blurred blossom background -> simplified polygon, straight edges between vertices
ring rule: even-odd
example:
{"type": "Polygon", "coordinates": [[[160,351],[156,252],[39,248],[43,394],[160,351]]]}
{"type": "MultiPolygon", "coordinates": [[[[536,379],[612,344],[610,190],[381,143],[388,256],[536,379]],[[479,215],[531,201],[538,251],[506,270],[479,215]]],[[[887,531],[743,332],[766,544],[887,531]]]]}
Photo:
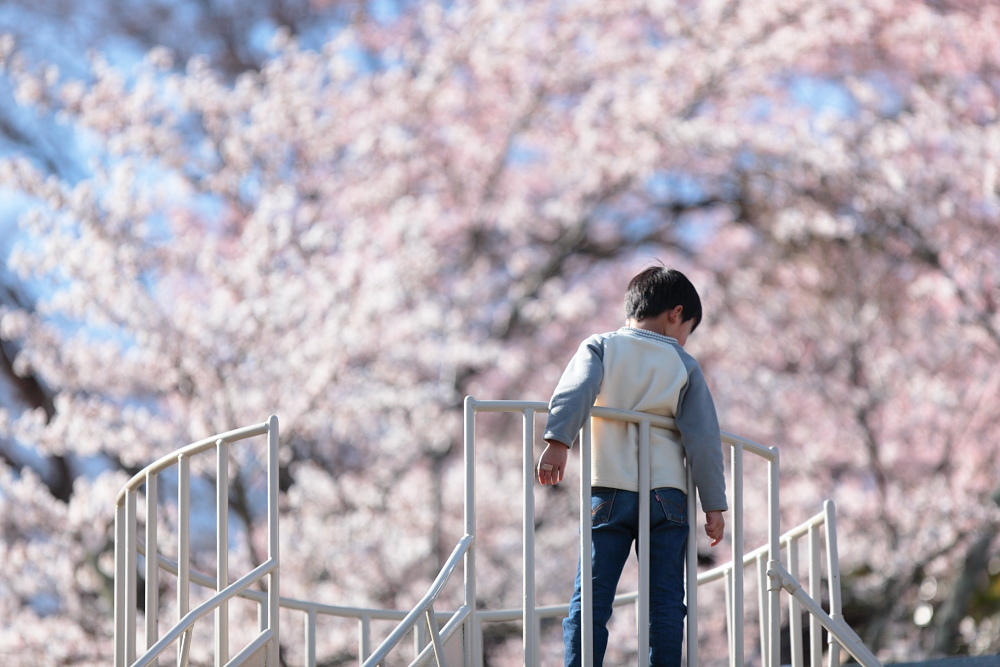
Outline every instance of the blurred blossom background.
{"type": "MultiPolygon", "coordinates": [[[[128,476],[192,440],[278,415],[282,426],[282,594],[338,604],[406,608],[420,598],[461,533],[461,404],[464,397],[546,400],[580,339],[623,324],[622,294],[629,277],[657,261],[686,271],[702,293],[706,319],[687,345],[707,372],[725,430],[781,449],[783,526],[811,517],[829,497],[837,503],[846,619],[884,662],[1000,651],[1000,422],[1000,242],[1000,9],[990,0],[454,0],[86,0],[9,0],[0,7],[0,520],[0,656],[8,665],[105,665],[112,659],[113,498],[128,476]]],[[[480,452],[480,597],[488,607],[518,606],[520,488],[519,425],[486,419],[490,445],[480,452]]],[[[539,491],[539,603],[565,602],[571,592],[577,503],[570,485],[539,491]]],[[[234,501],[233,547],[247,564],[262,556],[260,504],[234,501]]],[[[326,628],[319,649],[322,665],[356,664],[354,628],[326,628]]],[[[518,627],[487,627],[488,665],[520,664],[518,627]]],[[[710,596],[702,602],[704,664],[726,664],[716,652],[725,618],[710,596]]],[[[546,626],[542,652],[547,665],[562,655],[558,629],[546,626]]],[[[634,649],[624,640],[608,660],[635,663],[634,649]]],[[[251,461],[233,483],[255,488],[251,461]]],[[[297,640],[288,640],[288,664],[299,664],[297,640]]]]}

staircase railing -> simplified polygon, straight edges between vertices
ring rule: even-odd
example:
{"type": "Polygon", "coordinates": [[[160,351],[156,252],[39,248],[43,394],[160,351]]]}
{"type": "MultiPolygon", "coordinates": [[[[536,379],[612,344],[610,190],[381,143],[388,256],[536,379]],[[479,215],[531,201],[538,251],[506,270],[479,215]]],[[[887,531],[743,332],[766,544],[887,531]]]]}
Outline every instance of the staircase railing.
{"type": "Polygon", "coordinates": [[[115,667],[156,665],[159,657],[168,647],[177,644],[177,665],[181,667],[188,665],[195,623],[214,612],[215,626],[214,652],[216,665],[239,665],[263,653],[268,665],[278,665],[279,628],[278,455],[278,420],[273,416],[265,423],[234,430],[195,442],[160,459],[132,477],[116,498],[115,541],[115,667]],[[229,584],[229,444],[266,434],[267,444],[267,560],[229,584]],[[193,609],[190,605],[190,587],[192,583],[207,583],[204,576],[193,582],[191,563],[192,458],[205,453],[215,453],[216,543],[216,578],[208,581],[217,593],[193,609]],[[177,622],[164,634],[159,637],[159,576],[163,562],[158,531],[159,480],[167,470],[177,473],[177,501],[176,559],[171,570],[176,574],[177,622]],[[267,591],[259,612],[259,633],[230,658],[228,602],[259,582],[265,586],[267,591]],[[144,597],[143,608],[145,649],[137,659],[137,601],[139,586],[138,557],[144,555],[144,597]],[[145,497],[144,542],[139,542],[140,521],[137,515],[137,499],[141,492],[145,497]]]}
{"type": "Polygon", "coordinates": [[[439,665],[446,664],[444,649],[445,642],[463,628],[474,611],[474,600],[467,600],[458,610],[451,614],[443,628],[439,629],[439,619],[434,611],[434,604],[448,580],[473,545],[473,536],[467,535],[461,539],[427,593],[417,605],[412,609],[374,653],[364,661],[363,667],[379,667],[391,652],[417,625],[422,619],[426,620],[427,628],[430,638],[429,646],[419,654],[415,662],[419,664],[426,660],[432,653],[439,665]]]}
{"type": "MultiPolygon", "coordinates": [[[[566,616],[568,604],[537,606],[534,588],[534,503],[535,417],[547,411],[546,403],[522,401],[479,401],[469,396],[465,403],[465,464],[464,519],[465,533],[423,599],[410,612],[350,607],[279,597],[277,494],[278,454],[277,419],[201,440],[160,459],[133,477],[117,497],[116,524],[115,629],[115,666],[155,664],[166,647],[177,644],[177,665],[187,665],[195,622],[215,612],[215,665],[279,665],[278,607],[303,614],[303,654],[306,667],[317,665],[317,617],[326,615],[357,620],[359,666],[380,666],[408,635],[413,636],[413,664],[482,666],[482,627],[486,622],[522,622],[523,665],[539,665],[539,621],[566,616]],[[522,419],[523,551],[522,607],[518,609],[476,608],[475,423],[479,412],[518,413],[522,419]],[[228,547],[228,444],[267,434],[268,560],[229,584],[228,547]],[[214,451],[216,458],[217,577],[194,571],[190,562],[191,502],[191,457],[214,451]],[[158,478],[167,470],[176,470],[178,493],[177,560],[160,553],[157,531],[158,478]],[[231,658],[229,654],[228,602],[237,595],[259,604],[259,632],[231,658]],[[178,620],[169,631],[157,636],[160,570],[176,575],[178,620]],[[465,602],[454,612],[436,611],[434,607],[445,585],[462,565],[465,602]],[[145,649],[138,658],[136,631],[139,554],[144,556],[144,591],[145,649]],[[398,625],[373,651],[372,620],[398,621],[398,625]],[[210,598],[191,610],[188,591],[193,584],[214,591],[210,598]],[[144,544],[138,540],[137,497],[145,492],[144,544]],[[258,581],[266,590],[253,589],[258,581]]],[[[841,607],[834,503],[827,501],[821,512],[785,534],[778,532],[778,451],[726,433],[722,438],[730,450],[732,503],[728,524],[733,555],[729,563],[698,573],[695,492],[688,495],[691,530],[687,560],[687,665],[698,665],[698,587],[724,583],[729,667],[744,667],[744,585],[747,572],[756,572],[757,604],[761,666],[776,667],[781,664],[782,615],[787,618],[792,667],[804,667],[807,650],[810,666],[823,664],[823,631],[828,667],[839,667],[843,650],[865,667],[882,667],[844,620],[841,607]],[[744,548],[744,457],[746,452],[764,461],[767,468],[767,506],[749,508],[767,517],[767,544],[748,552],[744,548]],[[808,544],[807,589],[798,583],[800,542],[808,544]],[[829,607],[822,607],[824,581],[829,607]],[[803,616],[808,617],[808,633],[804,632],[803,616]],[[788,593],[783,609],[781,591],[788,593]]],[[[615,606],[636,605],[638,656],[648,651],[648,553],[640,553],[638,591],[616,597],[615,606]]],[[[647,457],[650,428],[672,428],[672,420],[643,413],[594,408],[593,417],[634,422],[640,434],[640,456],[647,457]]],[[[590,502],[581,502],[581,553],[590,554],[590,502]]],[[[590,424],[581,431],[580,470],[590,468],[590,424]]],[[[590,498],[590,474],[580,474],[580,498],[590,498]]],[[[584,642],[592,641],[589,621],[585,615],[584,642]]],[[[589,582],[589,558],[583,558],[584,582],[589,582]]],[[[640,502],[648,516],[648,494],[640,494],[640,502]]],[[[591,592],[584,586],[584,611],[591,592]]],[[[585,665],[593,659],[584,645],[585,665]]],[[[639,482],[648,488],[648,473],[639,482]]]]}
{"type": "MultiPolygon", "coordinates": [[[[755,563],[758,567],[758,600],[761,656],[759,661],[766,667],[780,666],[782,620],[781,591],[791,594],[788,616],[792,631],[792,651],[801,654],[801,612],[810,614],[812,666],[823,663],[816,648],[822,625],[829,635],[829,666],[838,667],[841,647],[865,667],[880,667],[880,663],[843,620],[840,607],[840,587],[833,503],[828,502],[823,513],[781,536],[779,513],[779,455],[776,447],[766,447],[725,432],[722,440],[730,448],[732,503],[727,523],[731,534],[731,563],[699,575],[697,561],[696,493],[689,477],[688,512],[691,531],[688,543],[687,572],[687,626],[686,659],[689,667],[698,666],[698,587],[719,579],[725,579],[730,667],[743,667],[745,662],[744,631],[744,568],[755,563]],[[756,508],[767,520],[767,544],[747,554],[744,545],[746,501],[744,491],[744,457],[748,453],[764,461],[767,469],[767,507],[756,508]],[[820,596],[819,528],[826,525],[827,579],[831,608],[825,611],[817,600],[820,596]],[[808,533],[811,547],[809,594],[801,587],[795,576],[798,570],[798,539],[808,533]],[[787,547],[789,567],[781,563],[782,544],[787,547]]],[[[502,412],[520,414],[522,421],[522,460],[524,567],[522,599],[526,602],[521,612],[525,665],[537,665],[539,617],[565,616],[565,606],[539,607],[535,604],[534,567],[535,520],[534,507],[535,415],[548,412],[546,403],[523,401],[480,401],[468,396],[465,403],[467,456],[474,456],[475,416],[479,412],[502,412]]],[[[580,553],[589,556],[581,559],[583,648],[583,665],[591,665],[592,628],[590,584],[590,424],[585,424],[580,436],[580,479],[580,553]]],[[[592,418],[622,420],[637,424],[639,434],[640,506],[640,545],[648,543],[648,500],[649,496],[648,455],[650,428],[674,428],[673,420],[658,415],[596,407],[592,410],[592,418]]],[[[648,654],[648,549],[640,549],[638,592],[620,597],[616,603],[636,602],[638,656],[648,654]]],[[[477,619],[513,620],[507,613],[477,612],[477,619]]],[[[793,655],[793,664],[798,667],[803,661],[793,655]]]]}

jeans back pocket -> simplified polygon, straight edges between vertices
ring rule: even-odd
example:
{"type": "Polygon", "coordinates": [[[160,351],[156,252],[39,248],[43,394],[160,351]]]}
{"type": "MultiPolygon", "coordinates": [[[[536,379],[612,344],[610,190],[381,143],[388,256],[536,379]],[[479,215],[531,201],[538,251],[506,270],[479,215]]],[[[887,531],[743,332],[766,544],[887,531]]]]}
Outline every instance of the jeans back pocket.
{"type": "Polygon", "coordinates": [[[673,488],[662,488],[654,490],[653,495],[658,505],[662,510],[667,520],[672,522],[686,524],[688,523],[687,512],[687,496],[683,491],[673,488]]]}
{"type": "Polygon", "coordinates": [[[592,524],[593,526],[609,523],[617,491],[618,490],[604,487],[594,487],[592,490],[592,506],[591,511],[592,524]]]}

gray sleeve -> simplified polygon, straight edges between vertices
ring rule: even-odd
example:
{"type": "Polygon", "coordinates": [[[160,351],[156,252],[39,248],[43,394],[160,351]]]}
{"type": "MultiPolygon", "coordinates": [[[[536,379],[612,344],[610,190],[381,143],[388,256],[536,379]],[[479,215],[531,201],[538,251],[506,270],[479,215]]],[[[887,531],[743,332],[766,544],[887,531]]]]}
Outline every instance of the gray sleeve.
{"type": "Polygon", "coordinates": [[[688,355],[683,355],[689,374],[688,381],[681,393],[674,421],[680,432],[687,462],[700,498],[703,511],[728,510],[720,427],[713,400],[701,369],[695,360],[688,355]]]}
{"type": "Polygon", "coordinates": [[[555,440],[571,446],[581,428],[590,415],[590,411],[599,392],[603,376],[603,338],[597,335],[589,338],[581,344],[565,369],[549,403],[549,412],[543,437],[547,440],[555,440]]]}

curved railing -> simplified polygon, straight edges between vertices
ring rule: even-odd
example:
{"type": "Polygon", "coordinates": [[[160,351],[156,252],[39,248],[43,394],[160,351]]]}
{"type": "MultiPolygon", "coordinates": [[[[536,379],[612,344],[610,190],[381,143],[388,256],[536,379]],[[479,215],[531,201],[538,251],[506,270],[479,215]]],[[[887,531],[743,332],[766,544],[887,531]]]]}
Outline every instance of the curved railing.
{"type": "MultiPolygon", "coordinates": [[[[547,403],[524,401],[479,401],[469,396],[465,401],[464,452],[465,461],[464,516],[465,533],[422,599],[411,611],[370,609],[340,606],[278,596],[277,419],[201,440],[164,457],[134,476],[119,494],[116,505],[115,666],[155,664],[166,647],[177,644],[177,665],[187,665],[193,628],[199,620],[214,612],[216,665],[278,664],[278,607],[303,614],[305,666],[317,665],[317,617],[326,616],[354,619],[358,624],[358,664],[367,667],[380,666],[408,635],[413,636],[413,666],[430,663],[475,667],[482,664],[482,627],[486,622],[522,622],[524,665],[540,665],[538,646],[540,619],[565,617],[568,604],[537,606],[534,589],[534,506],[535,416],[548,411],[547,403]],[[507,412],[522,416],[523,527],[523,609],[476,609],[475,422],[479,412],[507,412]],[[268,445],[268,560],[229,584],[228,545],[228,444],[266,434],[268,445]],[[192,570],[190,560],[191,502],[191,458],[214,450],[216,460],[217,577],[192,570]],[[157,527],[158,478],[167,470],[176,470],[178,491],[177,561],[160,554],[157,527]],[[228,602],[238,595],[259,604],[259,632],[233,656],[229,657],[228,602]],[[178,619],[168,632],[157,636],[159,572],[176,575],[178,619]],[[456,611],[435,611],[435,602],[461,565],[464,569],[464,602],[456,611]],[[136,629],[139,554],[144,556],[144,590],[145,650],[137,660],[136,629]],[[372,621],[397,621],[395,629],[373,650],[372,621]],[[215,592],[211,597],[191,610],[188,591],[193,584],[215,592]],[[138,540],[137,497],[145,492],[145,541],[138,540]],[[252,588],[259,581],[266,590],[252,588]]],[[[834,505],[828,500],[822,512],[782,535],[778,532],[778,450],[723,433],[730,455],[731,512],[727,519],[732,547],[731,562],[700,573],[697,566],[696,493],[689,493],[689,520],[693,523],[687,558],[687,586],[688,623],[687,664],[698,665],[698,587],[722,582],[725,587],[729,666],[744,666],[744,573],[755,570],[761,655],[751,660],[767,667],[778,667],[781,642],[781,591],[789,593],[787,611],[793,667],[804,666],[803,616],[808,616],[808,664],[819,666],[823,661],[822,629],[827,630],[827,660],[831,667],[839,666],[841,648],[866,667],[881,665],[844,622],[841,611],[834,505]],[[744,549],[744,454],[763,460],[767,466],[766,504],[748,508],[767,517],[767,544],[749,551],[744,549]],[[807,591],[798,583],[799,546],[804,539],[808,544],[807,591]],[[824,564],[830,609],[820,606],[824,564]]],[[[640,553],[638,591],[616,597],[615,605],[636,605],[639,656],[648,648],[648,554],[640,553]]],[[[594,418],[624,420],[637,424],[640,435],[640,457],[647,457],[650,428],[673,428],[673,420],[661,416],[595,407],[594,418]]],[[[581,553],[590,554],[590,503],[581,501],[581,553]]],[[[590,468],[590,424],[581,431],[580,470],[590,468]]],[[[584,603],[584,664],[589,664],[590,620],[584,603]]],[[[590,474],[580,474],[580,498],[590,498],[590,474]]],[[[589,597],[589,557],[582,560],[585,602],[589,597]]],[[[649,488],[648,466],[641,466],[640,486],[649,488]]],[[[648,494],[640,494],[640,512],[648,516],[648,494]]]]}
{"type": "Polygon", "coordinates": [[[214,612],[215,620],[215,652],[217,664],[239,665],[264,651],[268,664],[276,665],[278,653],[279,563],[278,534],[278,420],[273,416],[265,423],[233,430],[198,441],[159,459],[132,477],[121,490],[116,500],[115,537],[115,667],[155,665],[159,656],[170,646],[177,644],[177,664],[181,667],[188,665],[193,630],[197,621],[214,612]],[[268,555],[266,560],[234,582],[229,584],[229,444],[262,435],[267,437],[267,517],[268,555]],[[192,458],[205,453],[215,453],[217,577],[211,582],[216,594],[194,608],[190,609],[190,590],[192,571],[190,564],[191,534],[192,458]],[[177,621],[165,634],[159,636],[159,577],[162,559],[159,553],[158,516],[159,480],[166,471],[177,471],[177,560],[173,569],[177,577],[177,621]],[[267,593],[259,615],[259,633],[231,658],[229,654],[228,602],[259,582],[266,586],[267,593]],[[144,555],[144,595],[145,649],[138,659],[136,623],[139,583],[138,556],[144,555]],[[140,545],[137,499],[141,492],[145,497],[144,541],[140,545]]]}

